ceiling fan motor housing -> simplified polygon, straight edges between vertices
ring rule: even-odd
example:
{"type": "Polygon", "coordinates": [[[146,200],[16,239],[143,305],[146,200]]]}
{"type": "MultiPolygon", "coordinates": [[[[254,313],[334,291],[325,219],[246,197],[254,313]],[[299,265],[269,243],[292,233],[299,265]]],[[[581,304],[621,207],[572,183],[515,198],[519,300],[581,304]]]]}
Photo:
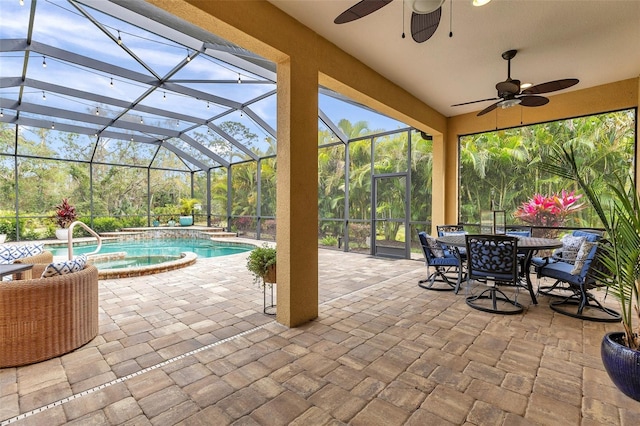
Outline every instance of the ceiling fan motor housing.
{"type": "Polygon", "coordinates": [[[496,84],[496,88],[498,92],[498,97],[505,98],[512,97],[520,93],[520,86],[521,82],[519,80],[509,79],[507,80],[496,84]]]}

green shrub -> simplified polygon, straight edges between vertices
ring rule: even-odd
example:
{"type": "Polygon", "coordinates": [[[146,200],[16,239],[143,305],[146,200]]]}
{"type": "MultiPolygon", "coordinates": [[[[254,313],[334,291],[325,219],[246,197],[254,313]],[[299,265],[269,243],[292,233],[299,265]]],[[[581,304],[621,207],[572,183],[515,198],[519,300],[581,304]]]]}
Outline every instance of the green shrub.
{"type": "Polygon", "coordinates": [[[335,246],[338,244],[338,240],[336,237],[332,236],[325,236],[325,237],[321,239],[320,244],[326,246],[335,246]]]}
{"type": "Polygon", "coordinates": [[[118,219],[111,217],[98,217],[94,219],[92,229],[98,233],[107,232],[112,232],[116,231],[121,228],[121,223],[118,219]]]}
{"type": "Polygon", "coordinates": [[[26,229],[21,235],[21,240],[37,240],[41,239],[41,235],[40,234],[37,230],[33,229],[26,229]]]}

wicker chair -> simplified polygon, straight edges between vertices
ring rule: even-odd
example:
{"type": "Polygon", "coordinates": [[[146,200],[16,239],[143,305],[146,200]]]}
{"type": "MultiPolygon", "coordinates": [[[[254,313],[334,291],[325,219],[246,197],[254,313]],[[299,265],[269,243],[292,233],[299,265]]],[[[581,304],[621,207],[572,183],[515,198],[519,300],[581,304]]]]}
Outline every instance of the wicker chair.
{"type": "MultiPolygon", "coordinates": [[[[94,338],[98,332],[98,271],[94,265],[88,265],[81,271],[55,277],[13,281],[0,283],[0,350],[0,368],[19,366],[42,361],[67,353],[85,344],[94,338]]],[[[40,276],[45,268],[46,264],[36,264],[33,268],[33,276],[40,276]]]]}
{"type": "MultiPolygon", "coordinates": [[[[53,254],[49,251],[45,251],[40,254],[19,259],[15,260],[14,263],[21,264],[48,264],[53,262],[53,254]]],[[[13,274],[13,280],[30,279],[33,275],[32,271],[28,271],[15,274],[13,274]]],[[[37,277],[40,275],[36,275],[37,277]]]]}

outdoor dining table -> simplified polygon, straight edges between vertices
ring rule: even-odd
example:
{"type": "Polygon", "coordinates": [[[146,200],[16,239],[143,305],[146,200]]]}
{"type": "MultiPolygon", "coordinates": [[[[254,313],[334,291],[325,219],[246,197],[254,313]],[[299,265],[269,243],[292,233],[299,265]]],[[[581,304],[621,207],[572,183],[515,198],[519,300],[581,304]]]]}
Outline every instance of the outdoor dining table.
{"type": "MultiPolygon", "coordinates": [[[[518,240],[518,251],[524,255],[523,264],[523,273],[526,283],[527,288],[530,294],[533,304],[537,304],[537,298],[536,298],[529,272],[532,258],[534,254],[540,250],[554,249],[563,247],[562,241],[555,239],[517,236],[518,240]]],[[[443,245],[458,248],[465,247],[466,241],[465,234],[457,234],[438,237],[437,241],[443,245]]],[[[457,249],[454,251],[463,266],[463,262],[457,249]]]]}
{"type": "Polygon", "coordinates": [[[32,264],[19,264],[4,264],[0,265],[0,279],[5,276],[9,275],[18,274],[18,279],[31,279],[31,270],[34,265],[32,264]]]}

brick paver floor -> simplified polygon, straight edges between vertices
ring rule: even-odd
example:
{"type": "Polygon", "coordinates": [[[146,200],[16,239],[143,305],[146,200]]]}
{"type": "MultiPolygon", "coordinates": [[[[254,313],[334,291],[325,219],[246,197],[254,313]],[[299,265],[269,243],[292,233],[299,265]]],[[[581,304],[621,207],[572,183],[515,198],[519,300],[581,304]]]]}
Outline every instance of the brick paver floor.
{"type": "Polygon", "coordinates": [[[530,306],[527,292],[519,293],[519,301],[528,307],[524,314],[511,316],[492,315],[468,308],[462,294],[424,290],[416,284],[427,272],[422,262],[414,260],[392,260],[320,249],[320,303],[318,319],[290,330],[262,313],[262,293],[245,268],[246,254],[200,260],[189,268],[150,276],[100,281],[100,333],[94,340],[72,353],[37,364],[0,370],[0,424],[33,425],[174,425],[389,425],[639,425],[640,405],[617,390],[604,371],[599,353],[601,337],[608,331],[620,331],[620,325],[582,321],[555,313],[548,308],[549,297],[541,296],[537,306],[530,306]]]}

